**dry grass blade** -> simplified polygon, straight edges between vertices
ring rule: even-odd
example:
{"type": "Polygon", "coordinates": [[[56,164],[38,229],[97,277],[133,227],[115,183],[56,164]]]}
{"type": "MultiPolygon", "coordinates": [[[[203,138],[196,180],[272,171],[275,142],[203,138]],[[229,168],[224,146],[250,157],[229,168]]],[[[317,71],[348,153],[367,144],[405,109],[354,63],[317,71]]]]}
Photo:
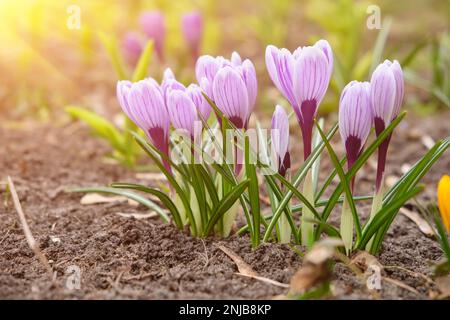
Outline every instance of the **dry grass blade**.
{"type": "Polygon", "coordinates": [[[216,246],[234,261],[237,267],[239,272],[236,274],[243,276],[255,279],[269,284],[285,288],[289,288],[289,285],[264,277],[258,275],[258,273],[240,257],[235,253],[231,250],[221,245],[216,246]]]}
{"type": "Polygon", "coordinates": [[[134,206],[138,206],[138,203],[125,197],[121,196],[104,196],[98,193],[88,193],[81,198],[80,203],[83,205],[89,205],[107,203],[111,203],[118,202],[118,203],[125,202],[129,202],[127,203],[134,206]]]}
{"type": "Polygon", "coordinates": [[[422,218],[419,214],[413,211],[409,210],[405,208],[400,208],[400,212],[414,222],[419,228],[422,233],[429,237],[433,237],[434,233],[433,229],[426,220],[422,218]]]}
{"type": "Polygon", "coordinates": [[[9,188],[15,208],[18,214],[22,228],[24,232],[27,242],[29,246],[49,273],[52,276],[52,269],[48,261],[45,257],[40,250],[39,246],[35,240],[28,225],[17,193],[13,182],[10,176],[7,177],[9,188]]]}
{"type": "Polygon", "coordinates": [[[410,286],[398,280],[386,277],[381,278],[386,282],[390,283],[397,286],[401,288],[409,291],[415,294],[420,295],[420,294],[417,290],[410,286]]]}
{"type": "Polygon", "coordinates": [[[133,218],[137,220],[145,219],[150,218],[158,217],[158,215],[157,213],[152,211],[153,212],[145,213],[146,214],[140,213],[123,213],[119,212],[115,214],[117,215],[126,218],[133,218]]]}

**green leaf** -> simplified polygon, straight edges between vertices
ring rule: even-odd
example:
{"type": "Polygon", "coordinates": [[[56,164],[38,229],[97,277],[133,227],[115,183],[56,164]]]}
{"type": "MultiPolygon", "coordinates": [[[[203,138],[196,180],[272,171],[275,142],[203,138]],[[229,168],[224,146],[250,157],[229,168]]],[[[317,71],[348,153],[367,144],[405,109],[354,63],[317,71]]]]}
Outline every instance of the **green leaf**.
{"type": "MultiPolygon", "coordinates": [[[[445,140],[439,141],[404,175],[397,182],[386,194],[383,201],[383,206],[384,206],[395,200],[399,197],[413,189],[416,185],[431,168],[436,161],[440,158],[450,145],[450,137],[447,137],[445,140]]],[[[381,243],[385,235],[395,216],[392,216],[377,233],[373,244],[372,245],[372,252],[377,252],[381,246],[381,243]]]]}
{"type": "Polygon", "coordinates": [[[438,212],[437,213],[437,209],[435,213],[434,211],[434,219],[439,236],[439,241],[441,245],[442,250],[443,250],[447,258],[447,260],[450,264],[450,245],[448,240],[446,231],[444,227],[438,212]]]}
{"type": "Polygon", "coordinates": [[[86,123],[93,131],[97,135],[108,141],[113,148],[119,152],[123,154],[127,153],[126,147],[123,145],[122,140],[123,142],[122,134],[118,131],[114,125],[104,118],[89,110],[81,107],[73,106],[69,106],[64,109],[69,115],[86,123]]]}
{"type": "Polygon", "coordinates": [[[282,184],[288,188],[290,192],[291,192],[312,212],[317,219],[321,219],[321,217],[314,207],[306,198],[303,194],[299,192],[297,188],[290,183],[282,176],[278,173],[274,174],[274,175],[282,184]]]}
{"type": "Polygon", "coordinates": [[[99,36],[100,40],[104,46],[106,50],[112,64],[115,70],[119,80],[125,80],[128,78],[126,74],[122,57],[120,53],[119,47],[117,41],[117,39],[110,35],[100,31],[99,36]]]}
{"type": "MultiPolygon", "coordinates": [[[[368,146],[364,152],[360,155],[346,175],[347,179],[348,180],[352,179],[356,173],[368,159],[377,149],[380,144],[389,136],[394,129],[403,119],[407,112],[403,112],[375,139],[373,143],[368,146]]],[[[329,200],[322,213],[322,221],[326,222],[333,209],[337,202],[343,190],[343,186],[342,182],[340,182],[330,197],[329,200]]],[[[316,240],[319,236],[321,231],[320,227],[316,229],[316,240]]],[[[327,140],[331,140],[328,137],[327,140]]]]}
{"type": "Polygon", "coordinates": [[[151,194],[159,198],[161,201],[171,213],[174,221],[176,225],[179,229],[183,229],[183,225],[181,219],[180,213],[171,199],[164,193],[156,189],[137,184],[125,183],[114,183],[111,185],[113,188],[124,189],[130,189],[140,191],[151,194]]]}
{"type": "Polygon", "coordinates": [[[259,192],[258,178],[256,172],[255,165],[250,162],[249,139],[247,136],[245,139],[245,171],[247,178],[249,181],[248,192],[249,196],[250,204],[251,215],[253,219],[253,225],[252,244],[254,248],[259,245],[260,237],[260,230],[261,218],[259,192]]]}
{"type": "MultiPolygon", "coordinates": [[[[373,199],[373,196],[354,196],[353,199],[354,202],[364,201],[373,199]]],[[[329,201],[329,199],[320,199],[322,200],[317,200],[315,204],[315,207],[324,207],[329,201]]],[[[300,212],[304,206],[303,204],[296,204],[298,205],[293,205],[291,209],[293,213],[300,212]]],[[[337,203],[342,204],[344,200],[344,197],[340,197],[337,201],[337,203]]]]}
{"type": "Polygon", "coordinates": [[[209,220],[207,225],[205,229],[204,236],[208,236],[211,232],[216,224],[219,220],[231,207],[241,195],[245,190],[249,184],[250,181],[247,179],[240,183],[229,192],[220,202],[217,207],[213,209],[213,214],[209,220]]]}
{"type": "MultiPolygon", "coordinates": [[[[297,188],[306,175],[308,171],[311,167],[316,159],[322,152],[325,146],[322,140],[317,147],[313,150],[311,154],[302,165],[298,170],[294,177],[292,185],[297,188]]],[[[265,233],[264,237],[264,241],[268,240],[280,216],[284,209],[288,204],[290,200],[294,194],[290,189],[281,201],[268,226],[265,233]]],[[[328,139],[331,139],[337,131],[338,126],[336,123],[332,128],[328,134],[328,139]]]]}
{"type": "Polygon", "coordinates": [[[398,211],[404,204],[407,201],[416,195],[423,190],[423,187],[418,187],[404,194],[395,201],[388,206],[382,207],[378,213],[364,226],[360,240],[356,242],[356,247],[363,250],[368,242],[372,237],[383,225],[387,221],[393,219],[396,215],[398,211]]]}
{"type": "Polygon", "coordinates": [[[318,131],[324,142],[329,154],[335,168],[338,174],[345,192],[347,201],[351,211],[353,217],[353,221],[355,225],[356,234],[356,238],[358,241],[361,237],[361,227],[360,222],[353,199],[352,193],[349,184],[351,178],[347,180],[347,178],[335,152],[334,151],[328,140],[320,127],[316,121],[316,126],[318,131]]]}
{"type": "Polygon", "coordinates": [[[140,56],[139,60],[133,74],[132,79],[133,82],[136,82],[145,78],[147,74],[153,52],[154,45],[152,40],[149,40],[146,45],[140,56]]]}
{"type": "Polygon", "coordinates": [[[158,156],[152,148],[143,138],[138,135],[133,133],[136,141],[142,148],[152,159],[159,169],[166,177],[171,186],[174,188],[181,200],[185,209],[188,218],[192,228],[192,232],[194,236],[199,235],[201,230],[198,230],[196,222],[192,211],[190,206],[188,194],[185,192],[177,182],[171,173],[167,171],[167,170],[161,161],[158,156]]]}
{"type": "Polygon", "coordinates": [[[169,222],[170,220],[166,213],[164,212],[162,208],[150,200],[140,195],[135,193],[114,188],[104,187],[90,187],[86,188],[79,188],[69,189],[68,192],[85,193],[105,193],[117,195],[126,197],[135,201],[143,205],[151,210],[153,210],[162,218],[164,222],[169,222]]]}

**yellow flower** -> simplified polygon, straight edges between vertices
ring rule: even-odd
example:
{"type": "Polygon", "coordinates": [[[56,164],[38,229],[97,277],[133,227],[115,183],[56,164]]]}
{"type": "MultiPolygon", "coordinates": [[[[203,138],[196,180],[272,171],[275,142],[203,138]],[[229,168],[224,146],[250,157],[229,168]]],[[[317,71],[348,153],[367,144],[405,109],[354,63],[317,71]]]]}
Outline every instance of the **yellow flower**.
{"type": "Polygon", "coordinates": [[[443,222],[448,232],[450,233],[450,176],[446,175],[444,175],[440,180],[438,186],[438,203],[443,222]]]}

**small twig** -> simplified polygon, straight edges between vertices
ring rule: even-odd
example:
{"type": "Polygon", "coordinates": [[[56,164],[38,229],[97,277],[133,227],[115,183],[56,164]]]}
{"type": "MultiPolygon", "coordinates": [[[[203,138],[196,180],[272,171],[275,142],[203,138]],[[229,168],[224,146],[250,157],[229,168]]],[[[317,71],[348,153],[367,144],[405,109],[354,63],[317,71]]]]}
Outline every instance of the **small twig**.
{"type": "Polygon", "coordinates": [[[409,291],[415,294],[420,295],[420,294],[417,290],[410,286],[398,280],[386,277],[383,277],[382,279],[387,282],[397,286],[401,288],[409,291]]]}
{"type": "Polygon", "coordinates": [[[39,246],[35,240],[31,232],[27,222],[17,193],[13,182],[10,176],[7,177],[10,192],[16,210],[19,216],[20,222],[28,244],[40,261],[44,266],[51,276],[53,276],[53,272],[51,267],[48,261],[41,251],[40,252],[39,246]]]}
{"type": "Polygon", "coordinates": [[[396,266],[392,265],[394,266],[384,266],[385,269],[397,269],[405,272],[417,277],[423,278],[426,282],[430,284],[434,284],[435,283],[432,279],[425,275],[421,273],[416,272],[400,266],[396,266]]]}

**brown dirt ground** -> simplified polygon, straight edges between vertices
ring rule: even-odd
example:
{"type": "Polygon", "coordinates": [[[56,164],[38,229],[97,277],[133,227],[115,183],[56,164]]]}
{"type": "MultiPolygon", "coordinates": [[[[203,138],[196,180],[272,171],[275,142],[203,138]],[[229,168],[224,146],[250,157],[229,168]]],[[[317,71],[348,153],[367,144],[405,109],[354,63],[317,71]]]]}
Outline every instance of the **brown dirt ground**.
{"type": "MultiPolygon", "coordinates": [[[[65,188],[76,186],[105,185],[115,181],[138,181],[133,173],[121,167],[104,162],[103,157],[108,148],[103,143],[91,138],[87,130],[82,126],[71,124],[63,127],[43,126],[31,127],[23,130],[0,128],[0,173],[2,178],[9,174],[13,178],[31,229],[43,252],[56,272],[53,278],[49,276],[28,246],[12,203],[6,196],[5,186],[0,184],[0,193],[3,199],[0,211],[0,299],[113,299],[124,298],[157,299],[264,299],[287,293],[285,289],[236,275],[236,265],[216,246],[221,243],[234,251],[261,275],[287,284],[302,262],[301,258],[287,245],[266,244],[253,251],[246,236],[241,237],[196,239],[154,218],[139,220],[118,216],[118,212],[145,212],[144,207],[134,207],[124,203],[80,205],[81,194],[64,193],[65,188]],[[72,265],[80,266],[82,281],[80,290],[66,290],[67,268],[72,265]],[[59,237],[60,243],[53,242],[51,237],[59,237]]],[[[442,253],[437,243],[420,232],[415,224],[400,214],[388,234],[379,258],[382,264],[402,267],[427,276],[431,276],[430,263],[441,259],[442,253]]],[[[423,119],[410,115],[397,130],[391,145],[388,172],[398,175],[402,163],[413,164],[426,150],[420,140],[420,135],[427,134],[436,139],[450,135],[448,123],[450,116],[448,112],[432,118],[423,119]]],[[[381,299],[427,299],[436,288],[416,274],[398,269],[388,269],[386,276],[414,288],[416,293],[387,282],[382,283],[381,299]]],[[[364,285],[343,263],[337,263],[334,269],[332,283],[334,298],[373,298],[364,285]]],[[[442,174],[450,172],[450,157],[448,151],[424,180],[428,187],[419,199],[434,199],[436,182],[442,174]]],[[[359,175],[358,194],[371,193],[374,170],[369,165],[359,175]]],[[[300,155],[299,146],[293,145],[293,153],[300,155]]],[[[367,205],[361,207],[361,215],[367,215],[367,205]]],[[[331,221],[337,221],[336,211],[331,221]]]]}

